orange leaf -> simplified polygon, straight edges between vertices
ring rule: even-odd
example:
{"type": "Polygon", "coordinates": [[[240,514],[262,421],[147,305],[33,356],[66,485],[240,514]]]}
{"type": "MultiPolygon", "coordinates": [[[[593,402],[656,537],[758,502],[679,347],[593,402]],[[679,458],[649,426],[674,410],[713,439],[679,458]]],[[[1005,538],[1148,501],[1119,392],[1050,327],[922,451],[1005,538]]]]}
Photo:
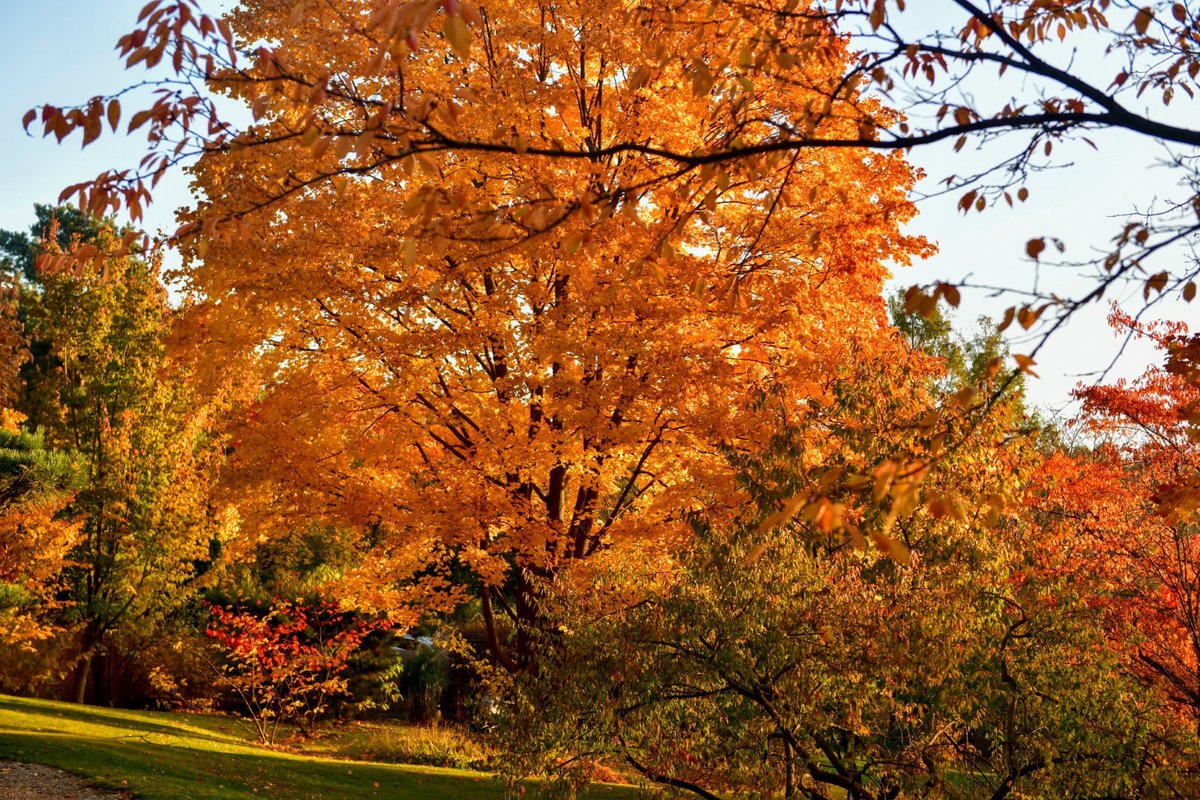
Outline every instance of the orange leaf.
{"type": "Polygon", "coordinates": [[[1144,298],[1148,300],[1151,293],[1156,292],[1161,293],[1165,288],[1169,280],[1169,273],[1162,271],[1150,277],[1145,283],[1143,292],[1144,298]]]}
{"type": "Polygon", "coordinates": [[[1143,7],[1136,15],[1133,24],[1134,28],[1139,35],[1145,35],[1154,17],[1154,10],[1149,7],[1143,7]]]}
{"type": "Polygon", "coordinates": [[[886,16],[886,9],[885,0],[875,0],[869,19],[872,29],[877,30],[884,23],[886,16]]]}
{"type": "Polygon", "coordinates": [[[1030,356],[1019,354],[1014,354],[1013,357],[1020,371],[1033,377],[1040,377],[1032,369],[1036,362],[1030,356]]]}

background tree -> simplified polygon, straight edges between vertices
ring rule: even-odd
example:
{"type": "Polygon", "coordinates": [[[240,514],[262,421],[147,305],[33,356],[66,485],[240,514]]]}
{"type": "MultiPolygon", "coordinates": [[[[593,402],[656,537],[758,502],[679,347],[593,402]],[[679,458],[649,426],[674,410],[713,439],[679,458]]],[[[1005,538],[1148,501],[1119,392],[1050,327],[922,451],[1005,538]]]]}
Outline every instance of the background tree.
{"type": "MultiPolygon", "coordinates": [[[[1053,513],[1048,529],[1056,536],[1056,569],[1094,584],[1097,600],[1104,607],[1109,637],[1125,658],[1127,670],[1166,695],[1192,731],[1200,734],[1200,581],[1197,571],[1200,543],[1191,491],[1199,455],[1190,429],[1199,397],[1194,384],[1162,368],[1152,368],[1136,381],[1079,390],[1084,409],[1076,424],[1087,437],[1087,446],[1055,457],[1048,464],[1040,503],[1053,513]]],[[[1126,315],[1113,313],[1114,328],[1148,338],[1165,351],[1188,340],[1182,325],[1140,325],[1126,315]]]]}
{"type": "MultiPolygon", "coordinates": [[[[855,536],[857,515],[838,502],[858,490],[890,492],[882,473],[828,485],[844,464],[866,463],[901,448],[897,438],[923,439],[919,420],[936,400],[926,393],[944,379],[912,353],[904,363],[860,365],[861,373],[834,390],[841,400],[815,430],[788,429],[765,458],[743,462],[751,509],[732,531],[710,528],[700,518],[696,541],[678,558],[611,569],[598,585],[560,583],[557,645],[545,671],[519,679],[510,723],[516,773],[545,771],[571,788],[586,777],[589,760],[616,754],[649,780],[709,798],[747,793],[818,798],[1150,796],[1178,776],[1146,765],[1160,762],[1161,709],[1105,648],[1100,611],[1063,579],[1027,584],[1022,577],[1039,545],[1026,520],[1004,509],[1006,494],[1020,493],[1039,457],[1019,406],[1011,396],[930,470],[915,498],[921,506],[895,522],[898,540],[907,547],[901,564],[855,536]],[[769,513],[782,499],[815,483],[826,483],[831,504],[810,504],[790,519],[769,513]]],[[[896,503],[914,502],[912,493],[895,492],[896,503]]]]}
{"type": "Polygon", "coordinates": [[[43,638],[52,630],[62,572],[79,532],[77,526],[57,517],[79,482],[79,466],[70,454],[47,448],[42,431],[33,432],[20,427],[21,415],[0,407],[0,643],[7,647],[27,644],[32,640],[43,638]]]}
{"type": "MultiPolygon", "coordinates": [[[[78,453],[85,467],[81,485],[61,514],[78,523],[80,539],[69,555],[63,575],[68,587],[59,619],[79,631],[79,657],[72,697],[80,702],[86,698],[96,656],[115,644],[113,636],[151,627],[208,557],[213,529],[206,496],[208,466],[213,455],[204,409],[196,406],[179,373],[165,357],[165,340],[170,318],[165,295],[153,263],[129,254],[107,255],[74,269],[56,269],[61,231],[52,221],[42,245],[11,260],[24,274],[19,313],[34,355],[24,372],[24,387],[19,405],[30,414],[30,424],[43,428],[48,445],[78,453]],[[28,262],[35,263],[32,282],[27,275],[28,262]]],[[[121,246],[121,237],[111,224],[69,215],[76,228],[67,251],[111,252],[121,246]]],[[[29,240],[9,236],[24,247],[29,240]]],[[[97,685],[98,697],[110,687],[97,685]]]]}
{"type": "Polygon", "coordinates": [[[74,207],[64,205],[56,206],[34,204],[35,221],[27,232],[0,230],[0,270],[27,287],[35,286],[41,282],[36,262],[47,241],[51,239],[59,251],[69,251],[78,239],[83,242],[93,242],[100,238],[105,229],[105,224],[101,219],[85,213],[74,207]]]}

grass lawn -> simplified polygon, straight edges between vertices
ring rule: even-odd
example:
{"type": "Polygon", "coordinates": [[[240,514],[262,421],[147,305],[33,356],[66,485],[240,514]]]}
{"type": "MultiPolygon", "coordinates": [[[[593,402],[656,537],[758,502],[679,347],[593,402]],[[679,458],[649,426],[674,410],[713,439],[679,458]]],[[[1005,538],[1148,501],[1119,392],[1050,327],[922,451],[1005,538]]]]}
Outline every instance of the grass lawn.
{"type": "MultiPolygon", "coordinates": [[[[125,789],[146,800],[243,800],[247,798],[274,798],[278,800],[349,800],[353,798],[386,798],[398,800],[485,799],[503,797],[502,787],[489,776],[476,772],[433,767],[389,765],[315,757],[264,749],[251,744],[245,732],[229,719],[210,716],[116,710],[0,695],[0,759],[46,764],[85,777],[101,787],[125,789]]],[[[599,785],[587,793],[590,800],[634,798],[638,793],[632,788],[599,785]]]]}

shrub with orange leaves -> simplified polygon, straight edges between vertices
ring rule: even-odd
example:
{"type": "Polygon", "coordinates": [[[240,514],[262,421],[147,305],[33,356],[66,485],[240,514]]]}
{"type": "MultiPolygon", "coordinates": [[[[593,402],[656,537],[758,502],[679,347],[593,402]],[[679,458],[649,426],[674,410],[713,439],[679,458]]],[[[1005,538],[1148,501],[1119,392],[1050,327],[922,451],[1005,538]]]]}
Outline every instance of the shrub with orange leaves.
{"type": "Polygon", "coordinates": [[[51,612],[61,605],[56,596],[70,551],[81,533],[77,524],[57,518],[79,482],[78,464],[70,455],[47,448],[42,431],[31,432],[20,427],[22,416],[9,409],[0,408],[0,641],[9,646],[25,644],[48,635],[54,627],[51,612]]]}

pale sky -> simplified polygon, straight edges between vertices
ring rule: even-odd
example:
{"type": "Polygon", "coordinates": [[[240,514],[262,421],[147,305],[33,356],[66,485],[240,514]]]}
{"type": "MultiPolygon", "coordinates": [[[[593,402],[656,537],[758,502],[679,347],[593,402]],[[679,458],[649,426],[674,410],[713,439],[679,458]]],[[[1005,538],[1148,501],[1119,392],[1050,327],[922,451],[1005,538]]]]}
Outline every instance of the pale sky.
{"type": "MultiPolygon", "coordinates": [[[[126,73],[112,48],[119,36],[130,29],[144,0],[0,0],[0,75],[5,77],[0,99],[0,229],[25,229],[31,224],[33,203],[54,203],[63,186],[93,177],[102,169],[137,164],[144,140],[107,135],[81,152],[77,135],[59,147],[53,140],[23,134],[19,121],[26,110],[40,102],[70,103],[129,84],[136,75],[126,73]]],[[[1108,241],[1120,227],[1119,216],[1158,197],[1175,192],[1174,178],[1167,170],[1153,167],[1161,154],[1156,146],[1128,135],[1109,134],[1097,137],[1098,153],[1082,145],[1069,151],[1070,168],[1036,177],[1029,202],[1013,210],[997,209],[964,217],[956,211],[957,195],[926,201],[912,229],[939,243],[941,254],[915,268],[898,271],[897,285],[971,275],[977,283],[1032,286],[1033,268],[1024,255],[1024,242],[1037,236],[1057,235],[1068,243],[1067,255],[1082,256],[1108,241]]],[[[1093,306],[1058,333],[1037,361],[1041,379],[1030,382],[1031,400],[1048,409],[1063,407],[1080,376],[1106,367],[1117,343],[1104,322],[1108,306],[1093,306]]],[[[173,228],[173,210],[189,201],[185,176],[176,172],[162,181],[144,224],[148,230],[173,228]]],[[[935,181],[950,171],[965,172],[962,155],[952,154],[948,145],[914,152],[913,159],[935,181]]],[[[991,299],[979,293],[966,293],[959,318],[966,324],[979,314],[993,314],[1016,301],[1012,298],[991,299]]],[[[1132,376],[1141,371],[1151,354],[1144,348],[1131,348],[1111,376],[1132,376]]],[[[1065,293],[1084,284],[1063,276],[1042,275],[1042,285],[1065,293]]],[[[1196,315],[1195,308],[1168,302],[1155,313],[1191,321],[1196,315]]],[[[937,13],[934,2],[922,2],[922,12],[937,13]]],[[[1028,346],[1014,341],[1015,353],[1028,346]]]]}

